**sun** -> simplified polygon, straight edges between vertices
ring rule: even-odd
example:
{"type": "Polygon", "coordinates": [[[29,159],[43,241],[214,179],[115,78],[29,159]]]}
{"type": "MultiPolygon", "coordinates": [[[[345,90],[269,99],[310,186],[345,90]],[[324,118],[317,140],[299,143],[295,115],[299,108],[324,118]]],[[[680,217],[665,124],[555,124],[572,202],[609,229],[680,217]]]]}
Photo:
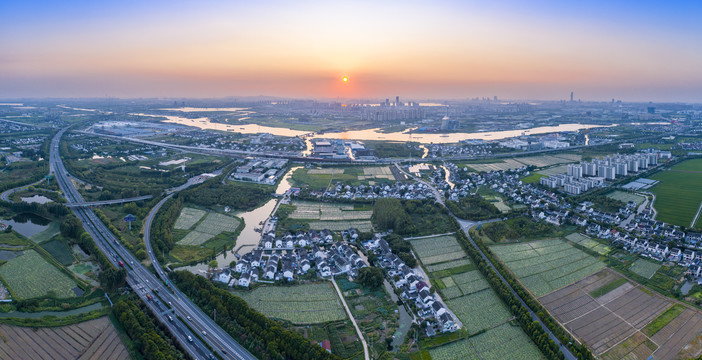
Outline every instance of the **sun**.
{"type": "Polygon", "coordinates": [[[348,82],[349,78],[346,76],[345,75],[342,79],[343,82],[348,82]]]}

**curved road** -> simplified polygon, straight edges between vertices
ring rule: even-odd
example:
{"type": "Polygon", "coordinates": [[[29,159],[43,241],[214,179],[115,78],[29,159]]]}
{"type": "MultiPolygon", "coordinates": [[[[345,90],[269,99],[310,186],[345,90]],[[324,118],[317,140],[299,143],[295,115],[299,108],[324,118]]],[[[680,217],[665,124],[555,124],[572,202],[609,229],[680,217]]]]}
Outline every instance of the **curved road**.
{"type": "MultiPolygon", "coordinates": [[[[134,291],[149,307],[159,320],[167,327],[174,337],[194,359],[203,359],[212,358],[211,349],[224,359],[234,359],[255,360],[253,356],[215,323],[186,297],[174,287],[166,286],[115,239],[109,230],[89,208],[72,208],[72,210],[81,221],[86,231],[92,237],[99,248],[116,267],[121,261],[127,270],[127,282],[134,291]]],[[[50,166],[68,202],[83,202],[82,197],[68,179],[68,174],[59,156],[58,145],[61,137],[66,130],[62,128],[51,141],[50,166]]]]}

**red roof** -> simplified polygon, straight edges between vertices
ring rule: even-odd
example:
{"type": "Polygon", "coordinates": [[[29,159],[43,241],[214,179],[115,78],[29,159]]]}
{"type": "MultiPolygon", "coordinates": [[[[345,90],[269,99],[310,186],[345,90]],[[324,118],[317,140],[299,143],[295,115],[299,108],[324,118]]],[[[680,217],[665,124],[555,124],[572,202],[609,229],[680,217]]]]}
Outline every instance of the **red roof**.
{"type": "Polygon", "coordinates": [[[331,353],[331,345],[329,340],[323,340],[321,344],[322,348],[326,349],[327,351],[331,353]]]}

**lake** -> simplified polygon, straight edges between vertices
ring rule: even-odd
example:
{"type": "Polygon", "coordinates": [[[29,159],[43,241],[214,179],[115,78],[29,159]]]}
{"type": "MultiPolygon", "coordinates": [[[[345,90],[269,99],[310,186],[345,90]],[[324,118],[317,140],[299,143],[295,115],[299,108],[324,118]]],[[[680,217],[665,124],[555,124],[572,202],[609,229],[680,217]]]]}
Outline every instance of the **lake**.
{"type": "Polygon", "coordinates": [[[30,197],[20,197],[21,201],[28,203],[34,203],[45,204],[51,202],[52,202],[52,200],[42,195],[37,194],[30,197]]]}
{"type": "Polygon", "coordinates": [[[30,213],[23,213],[17,215],[11,219],[7,220],[2,220],[3,223],[7,225],[11,225],[13,229],[20,234],[28,238],[42,231],[47,229],[51,221],[43,217],[30,213]]]}

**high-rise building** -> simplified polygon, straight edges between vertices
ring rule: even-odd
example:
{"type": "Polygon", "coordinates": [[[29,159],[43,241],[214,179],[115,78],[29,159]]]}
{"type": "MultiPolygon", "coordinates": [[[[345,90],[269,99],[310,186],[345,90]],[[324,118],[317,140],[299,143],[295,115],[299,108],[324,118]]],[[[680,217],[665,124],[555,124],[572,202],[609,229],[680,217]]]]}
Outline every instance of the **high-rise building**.
{"type": "Polygon", "coordinates": [[[575,178],[581,178],[583,175],[583,168],[581,165],[577,164],[569,164],[567,170],[567,174],[575,178]]]}
{"type": "Polygon", "coordinates": [[[575,92],[571,91],[570,96],[570,101],[573,102],[574,100],[574,93],[575,92]]]}
{"type": "Polygon", "coordinates": [[[400,106],[399,96],[396,96],[395,106],[400,106]]]}

